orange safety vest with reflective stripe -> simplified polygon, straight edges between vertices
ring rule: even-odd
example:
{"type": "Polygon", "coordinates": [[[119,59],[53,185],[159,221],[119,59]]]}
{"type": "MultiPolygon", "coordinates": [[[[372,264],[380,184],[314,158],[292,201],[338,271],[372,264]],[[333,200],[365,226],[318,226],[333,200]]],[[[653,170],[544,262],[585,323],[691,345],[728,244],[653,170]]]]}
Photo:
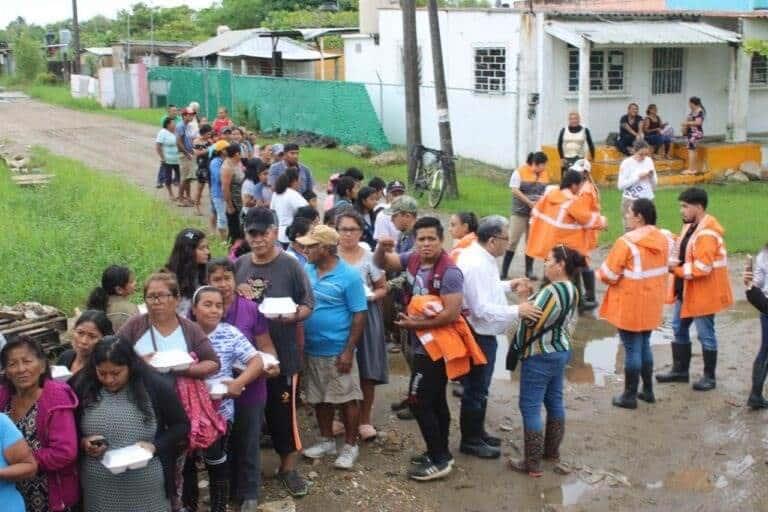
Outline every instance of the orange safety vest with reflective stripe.
{"type": "Polygon", "coordinates": [[[526,255],[534,258],[545,259],[555,245],[562,244],[581,253],[586,256],[590,251],[589,247],[588,234],[592,229],[599,229],[605,226],[605,217],[591,210],[589,196],[575,196],[570,190],[550,188],[539,200],[531,212],[529,232],[526,249],[526,255]]]}
{"type": "MultiPolygon", "coordinates": [[[[579,197],[585,197],[589,205],[590,211],[600,214],[601,210],[599,190],[596,187],[590,180],[586,180],[579,193],[579,197]]],[[[587,238],[588,250],[591,251],[598,247],[598,243],[600,231],[599,229],[591,229],[587,234],[587,238]]]]}
{"type": "Polygon", "coordinates": [[[632,332],[649,331],[661,326],[668,278],[668,262],[673,253],[675,245],[673,238],[654,226],[649,225],[634,230],[625,234],[615,242],[602,265],[597,272],[598,278],[608,286],[599,313],[601,317],[616,328],[632,332]]]}
{"type": "MultiPolygon", "coordinates": [[[[714,217],[708,214],[701,220],[688,242],[685,253],[680,260],[684,265],[675,267],[673,273],[675,277],[684,279],[682,303],[680,318],[686,318],[704,316],[717,313],[733,304],[733,298],[727,266],[727,251],[723,237],[724,229],[714,217]]],[[[671,281],[666,302],[671,303],[675,301],[673,279],[671,281]]],[[[678,240],[683,239],[691,225],[686,223],[678,240]]],[[[679,240],[675,250],[679,251],[679,240]]],[[[682,257],[677,255],[675,262],[682,257]]]]}

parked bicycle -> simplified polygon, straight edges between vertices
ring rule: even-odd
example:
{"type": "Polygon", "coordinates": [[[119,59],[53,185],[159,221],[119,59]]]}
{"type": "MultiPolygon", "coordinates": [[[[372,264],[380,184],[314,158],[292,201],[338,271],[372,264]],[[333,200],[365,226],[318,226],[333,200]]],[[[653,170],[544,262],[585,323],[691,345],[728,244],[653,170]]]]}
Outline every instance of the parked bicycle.
{"type": "Polygon", "coordinates": [[[429,207],[437,208],[443,197],[445,190],[445,169],[446,161],[450,158],[442,151],[425,147],[421,145],[414,146],[411,156],[412,160],[416,162],[416,172],[414,180],[414,189],[415,193],[418,197],[422,197],[427,190],[429,192],[428,199],[429,207]]]}

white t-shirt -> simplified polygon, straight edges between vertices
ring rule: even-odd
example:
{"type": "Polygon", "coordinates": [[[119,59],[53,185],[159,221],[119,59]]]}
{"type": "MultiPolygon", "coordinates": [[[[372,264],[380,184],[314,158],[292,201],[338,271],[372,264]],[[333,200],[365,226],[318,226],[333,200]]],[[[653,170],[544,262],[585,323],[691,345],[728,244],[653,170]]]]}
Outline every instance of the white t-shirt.
{"type": "Polygon", "coordinates": [[[384,238],[389,238],[396,241],[400,235],[400,231],[395,227],[389,214],[385,213],[385,210],[381,210],[376,217],[373,236],[374,240],[378,241],[384,238]]]}
{"type": "Polygon", "coordinates": [[[164,337],[156,328],[150,327],[154,334],[157,350],[153,346],[151,333],[149,329],[144,333],[135,345],[134,348],[138,355],[143,356],[156,352],[179,351],[184,352],[188,352],[188,348],[180,325],[169,336],[164,337]]]}
{"type": "Polygon", "coordinates": [[[520,174],[518,170],[515,170],[512,174],[509,181],[509,188],[520,188],[521,183],[521,179],[520,174]]]}
{"type": "Polygon", "coordinates": [[[634,199],[644,198],[653,200],[654,196],[654,190],[657,184],[658,180],[653,161],[650,157],[645,157],[641,162],[633,157],[628,157],[621,162],[617,186],[623,193],[623,198],[634,199]],[[650,170],[654,171],[648,176],[641,178],[638,176],[650,170]]]}
{"type": "Polygon", "coordinates": [[[286,235],[286,230],[293,222],[296,211],[300,208],[309,204],[299,192],[292,188],[288,188],[283,194],[273,194],[272,197],[270,207],[277,215],[279,225],[278,234],[278,239],[281,243],[288,244],[289,240],[286,235]]]}

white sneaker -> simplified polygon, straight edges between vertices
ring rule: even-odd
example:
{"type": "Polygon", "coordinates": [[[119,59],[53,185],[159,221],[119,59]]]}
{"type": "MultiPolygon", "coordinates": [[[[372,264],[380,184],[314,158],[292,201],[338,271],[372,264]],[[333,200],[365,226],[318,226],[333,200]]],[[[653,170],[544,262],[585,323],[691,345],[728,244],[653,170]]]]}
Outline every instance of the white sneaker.
{"type": "Polygon", "coordinates": [[[359,453],[359,447],[356,445],[350,445],[345,443],[338,458],[334,461],[334,466],[339,469],[352,469],[358,457],[359,453]]]}
{"type": "Polygon", "coordinates": [[[337,455],[336,441],[333,439],[321,438],[319,442],[302,452],[304,456],[313,459],[319,459],[329,455],[337,455]]]}

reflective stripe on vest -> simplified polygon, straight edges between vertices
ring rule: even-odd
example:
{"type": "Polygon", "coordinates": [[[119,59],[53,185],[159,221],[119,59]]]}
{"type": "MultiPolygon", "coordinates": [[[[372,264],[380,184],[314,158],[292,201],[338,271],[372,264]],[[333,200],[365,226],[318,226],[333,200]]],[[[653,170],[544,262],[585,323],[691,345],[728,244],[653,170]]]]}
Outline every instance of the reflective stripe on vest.
{"type": "Polygon", "coordinates": [[[686,260],[690,258],[693,262],[686,262],[683,266],[683,270],[684,276],[690,278],[693,274],[693,266],[705,273],[709,273],[714,269],[727,267],[727,252],[725,248],[723,239],[719,233],[709,228],[705,228],[697,231],[693,234],[686,249],[686,260]],[[715,237],[718,245],[718,252],[719,258],[714,261],[710,266],[692,256],[693,249],[698,238],[703,235],[715,237]]]}
{"type": "Polygon", "coordinates": [[[562,203],[558,212],[557,218],[553,218],[550,216],[543,213],[535,207],[534,208],[531,213],[532,217],[536,217],[553,226],[558,228],[576,230],[581,229],[585,226],[579,224],[565,223],[563,220],[567,214],[567,208],[572,204],[575,199],[571,199],[563,203],[562,203]]]}

